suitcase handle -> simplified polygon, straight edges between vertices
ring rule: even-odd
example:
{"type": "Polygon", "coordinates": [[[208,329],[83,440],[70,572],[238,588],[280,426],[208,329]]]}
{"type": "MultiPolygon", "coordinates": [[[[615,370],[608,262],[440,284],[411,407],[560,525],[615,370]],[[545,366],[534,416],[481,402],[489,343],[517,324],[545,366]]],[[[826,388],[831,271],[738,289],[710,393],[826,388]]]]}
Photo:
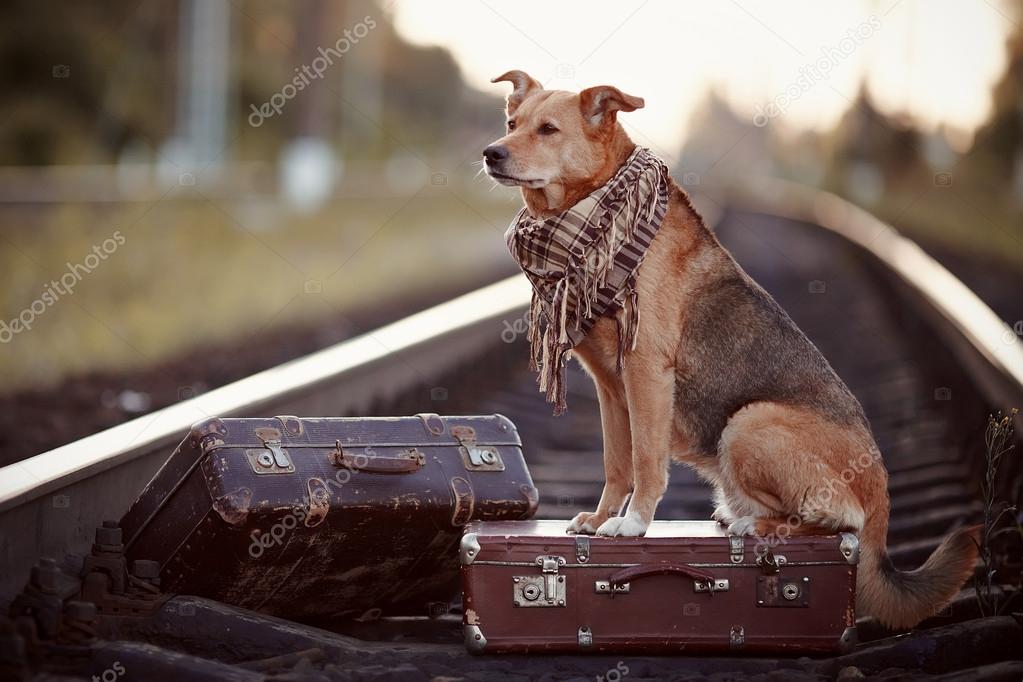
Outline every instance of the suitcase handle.
{"type": "Polygon", "coordinates": [[[395,474],[412,473],[424,467],[425,457],[419,450],[412,448],[404,451],[398,456],[387,456],[379,455],[369,456],[360,453],[354,455],[344,452],[339,440],[329,455],[330,462],[336,466],[368,473],[395,474]]]}
{"type": "Polygon", "coordinates": [[[661,562],[663,563],[643,564],[624,568],[611,575],[607,582],[612,588],[644,577],[659,575],[677,575],[687,577],[699,582],[714,583],[715,579],[712,574],[692,566],[682,563],[661,562]]]}

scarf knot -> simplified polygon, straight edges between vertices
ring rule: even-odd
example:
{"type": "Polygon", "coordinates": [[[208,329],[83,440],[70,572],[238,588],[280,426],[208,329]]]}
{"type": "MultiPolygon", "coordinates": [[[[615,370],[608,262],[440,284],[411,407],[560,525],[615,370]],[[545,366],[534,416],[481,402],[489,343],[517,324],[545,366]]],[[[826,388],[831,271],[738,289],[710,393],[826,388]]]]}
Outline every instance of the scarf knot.
{"type": "Polygon", "coordinates": [[[540,219],[532,217],[524,207],[517,215],[505,235],[510,252],[533,286],[529,317],[530,368],[538,373],[538,384],[548,401],[555,404],[555,415],[565,411],[565,361],[567,353],[584,339],[599,317],[610,316],[616,320],[618,332],[617,369],[620,373],[625,351],[634,349],[639,325],[638,295],[634,286],[642,261],[667,212],[669,189],[668,171],[663,161],[647,149],[638,146],[609,181],[559,215],[540,219]]]}

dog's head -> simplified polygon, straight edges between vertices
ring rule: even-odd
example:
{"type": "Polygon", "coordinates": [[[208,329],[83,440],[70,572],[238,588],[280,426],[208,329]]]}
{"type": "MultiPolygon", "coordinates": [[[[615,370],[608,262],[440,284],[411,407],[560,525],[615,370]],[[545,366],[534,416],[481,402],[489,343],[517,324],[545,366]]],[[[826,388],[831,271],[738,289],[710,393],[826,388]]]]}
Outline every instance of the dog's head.
{"type": "Polygon", "coordinates": [[[608,180],[634,146],[616,119],[617,111],[629,112],[644,106],[643,99],[625,94],[613,86],[595,86],[577,93],[544,89],[541,84],[522,71],[514,70],[495,78],[493,82],[509,81],[515,87],[507,99],[506,115],[507,134],[490,145],[483,152],[485,168],[489,176],[501,184],[521,187],[527,204],[542,212],[565,209],[608,180]]]}

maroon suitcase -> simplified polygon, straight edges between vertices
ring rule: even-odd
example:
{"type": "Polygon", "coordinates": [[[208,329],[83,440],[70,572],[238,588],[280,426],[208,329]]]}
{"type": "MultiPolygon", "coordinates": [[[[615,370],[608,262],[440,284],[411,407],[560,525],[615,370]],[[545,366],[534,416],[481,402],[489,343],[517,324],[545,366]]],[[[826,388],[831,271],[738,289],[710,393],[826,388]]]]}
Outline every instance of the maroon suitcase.
{"type": "Polygon", "coordinates": [[[147,559],[160,561],[163,591],[208,597],[238,606],[297,620],[312,620],[379,613],[424,615],[458,594],[460,530],[470,520],[525,519],[534,514],[539,497],[526,468],[516,427],[504,416],[441,417],[434,414],[399,418],[315,418],[209,419],[197,424],[121,519],[128,560],[147,559]]]}
{"type": "Polygon", "coordinates": [[[654,521],[644,538],[608,538],[565,534],[568,521],[532,521],[528,522],[484,522],[467,525],[461,544],[465,645],[471,653],[540,652],[648,653],[717,652],[846,652],[856,644],[854,605],[858,540],[853,534],[793,537],[771,548],[752,537],[727,536],[715,521],[654,521]]]}

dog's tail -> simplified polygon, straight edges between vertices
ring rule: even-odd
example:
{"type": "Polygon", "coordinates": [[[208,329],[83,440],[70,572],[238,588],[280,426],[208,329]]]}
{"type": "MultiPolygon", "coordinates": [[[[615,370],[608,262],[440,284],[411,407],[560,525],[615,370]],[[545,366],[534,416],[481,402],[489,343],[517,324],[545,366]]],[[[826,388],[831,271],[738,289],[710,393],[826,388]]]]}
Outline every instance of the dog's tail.
{"type": "Polygon", "coordinates": [[[886,518],[878,524],[865,528],[862,537],[857,582],[857,610],[859,616],[873,616],[886,626],[899,629],[910,628],[939,611],[947,605],[973,573],[978,551],[980,526],[961,528],[947,537],[922,566],[913,571],[903,572],[893,566],[885,546],[887,527],[886,518]]]}

